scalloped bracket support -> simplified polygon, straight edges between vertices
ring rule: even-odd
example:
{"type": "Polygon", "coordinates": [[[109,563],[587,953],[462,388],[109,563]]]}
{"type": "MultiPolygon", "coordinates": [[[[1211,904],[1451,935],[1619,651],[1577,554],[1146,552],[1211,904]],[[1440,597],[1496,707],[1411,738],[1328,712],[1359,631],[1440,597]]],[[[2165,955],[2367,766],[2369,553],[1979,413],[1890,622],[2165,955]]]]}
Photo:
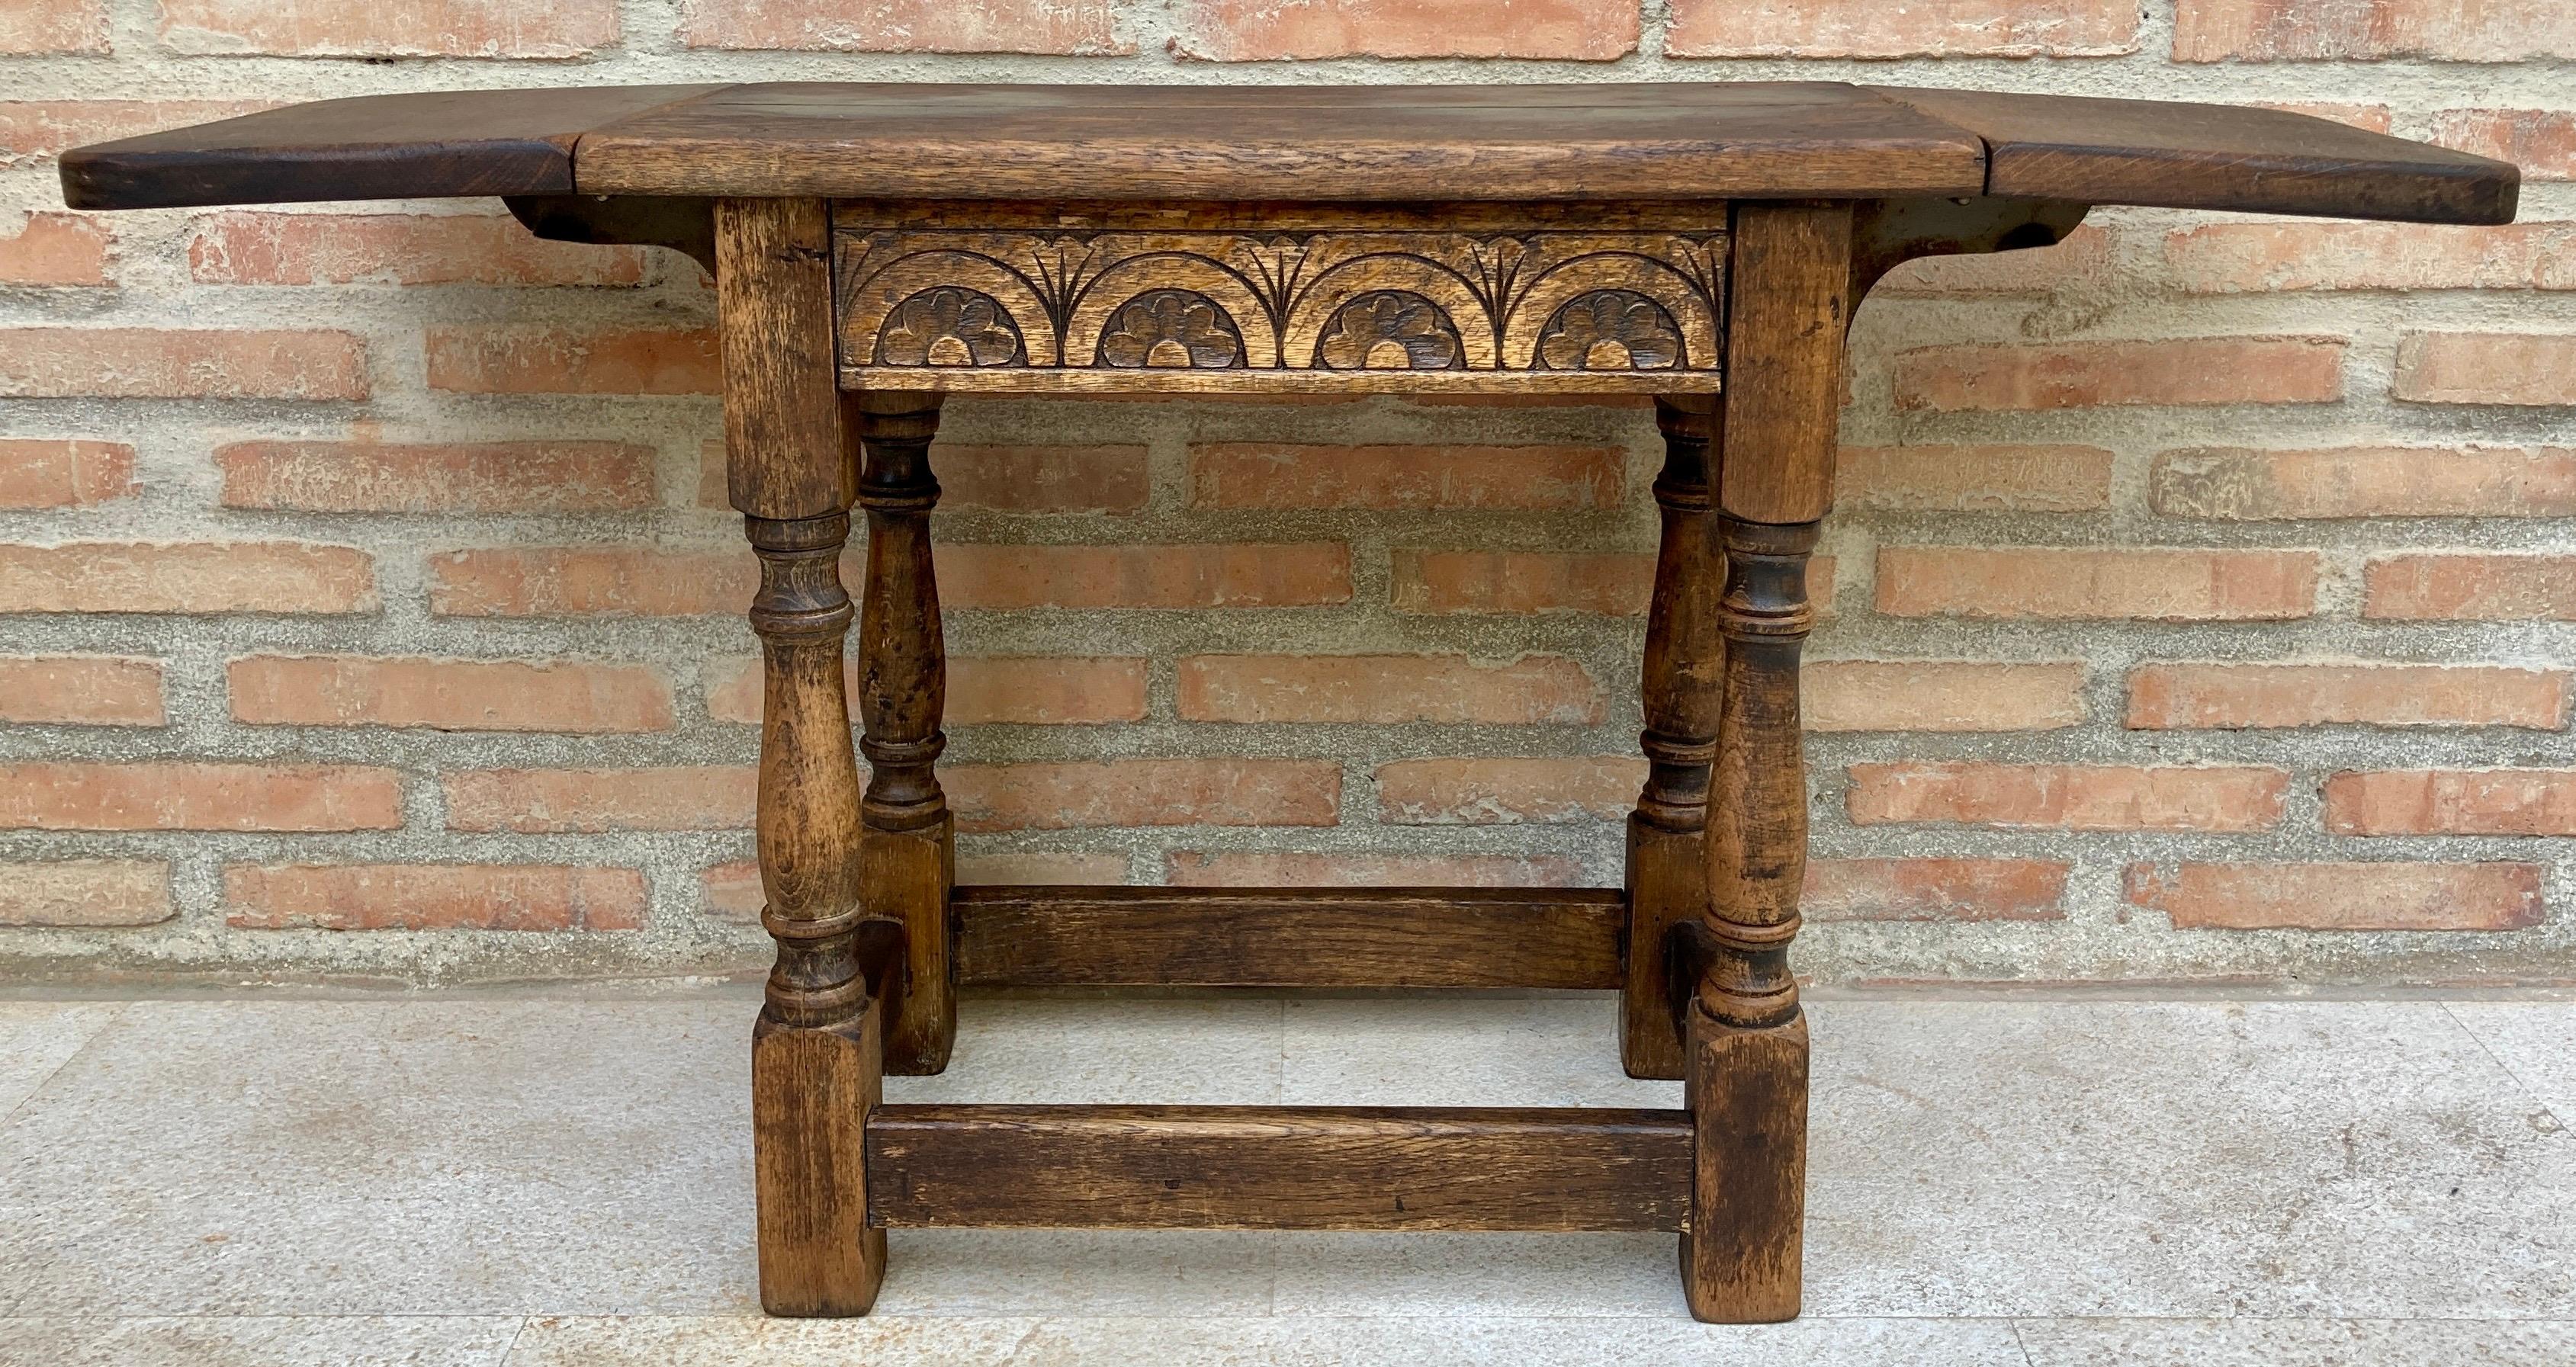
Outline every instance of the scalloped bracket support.
{"type": "Polygon", "coordinates": [[[1987,254],[2057,245],[2082,222],[2092,206],[2079,202],[1996,196],[1896,199],[1860,202],[1855,213],[1850,304],[1852,314],[1885,274],[1909,260],[1930,256],[1987,254]]]}

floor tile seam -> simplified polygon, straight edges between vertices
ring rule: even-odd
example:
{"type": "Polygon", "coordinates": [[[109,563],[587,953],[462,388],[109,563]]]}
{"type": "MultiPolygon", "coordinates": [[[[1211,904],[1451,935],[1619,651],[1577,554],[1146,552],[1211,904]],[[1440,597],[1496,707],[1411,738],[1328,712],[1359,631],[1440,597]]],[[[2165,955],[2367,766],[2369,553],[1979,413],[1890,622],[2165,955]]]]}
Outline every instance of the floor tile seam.
{"type": "Polygon", "coordinates": [[[2526,1098],[2539,1107],[2542,1114],[2548,1116],[2563,1135],[2569,1128],[2565,1118],[2559,1116],[2541,1092],[2492,1046],[2476,1027],[2458,1015],[2451,1003],[2445,1001],[2442,1005],[2443,1014],[2459,1029],[2522,1091],[2526,1098]]]}
{"type": "Polygon", "coordinates": [[[519,1345],[526,1333],[529,1323],[529,1317],[519,1317],[513,1329],[508,1342],[502,1346],[498,1355],[492,1359],[491,1367],[508,1367],[517,1354],[519,1345]]]}
{"type": "MultiPolygon", "coordinates": [[[[2142,1314],[2094,1315],[1965,1314],[1838,1314],[1809,1311],[1794,1322],[1996,1325],[2011,1327],[2053,1324],[2410,1324],[2476,1326],[2576,1325],[2576,1316],[2281,1315],[2142,1314]]],[[[416,1312],[301,1312],[235,1313],[183,1312],[20,1314],[0,1315],[0,1323],[52,1322],[109,1324],[138,1321],[417,1321],[470,1320],[512,1321],[515,1341],[535,1321],[729,1321],[763,1324],[774,1317],[750,1313],[618,1312],[551,1312],[543,1313],[424,1311],[416,1312]]],[[[933,1320],[979,1321],[1011,1320],[1124,1322],[1140,1320],[1211,1321],[1274,1319],[1302,1324],[1385,1324],[1430,1320],[1562,1324],[1608,1321],[1665,1322],[1662,1314],[1431,1314],[1397,1315],[1101,1314],[1015,1311],[927,1313],[880,1312],[849,1323],[933,1320]]],[[[1724,1326],[1762,1332],[1768,1326],[1724,1326]]]]}
{"type": "MultiPolygon", "coordinates": [[[[515,1311],[424,1311],[295,1311],[259,1312],[211,1311],[173,1311],[26,1313],[0,1314],[0,1323],[37,1321],[114,1323],[123,1321],[160,1320],[220,1321],[225,1320],[372,1321],[397,1320],[482,1320],[524,1322],[531,1316],[515,1311]]],[[[562,1318],[640,1318],[644,1316],[595,1315],[591,1316],[556,1316],[562,1318]]],[[[664,1315],[660,1318],[722,1318],[718,1316],[664,1315]]]]}
{"type": "MultiPolygon", "coordinates": [[[[2006,981],[1933,984],[1815,984],[1801,988],[1805,999],[1822,1004],[1861,1002],[1971,1002],[2338,1003],[2355,1002],[2576,1003],[2576,989],[2562,984],[2421,987],[2398,984],[2308,984],[2292,989],[2243,984],[2121,983],[2022,985],[2006,981]]],[[[119,989],[0,987],[0,1003],[194,1004],[208,1002],[358,1002],[405,1004],[507,1000],[639,1003],[688,999],[757,1001],[757,983],[684,979],[487,985],[358,987],[283,982],[249,989],[233,984],[176,990],[167,985],[119,989]]],[[[965,993],[964,1000],[1198,1001],[1407,1000],[1427,1003],[1493,997],[1512,999],[1615,999],[1615,991],[1476,994],[1472,997],[1390,990],[1227,995],[1213,992],[1109,996],[1014,991],[965,993]]]]}
{"type": "Polygon", "coordinates": [[[89,1051],[106,1031],[120,1021],[133,1002],[116,1004],[95,1027],[82,1037],[79,1044],[52,1068],[47,1070],[19,1101],[0,1114],[0,1129],[6,1129],[74,1063],[89,1051]]]}
{"type": "Polygon", "coordinates": [[[2019,1315],[2006,1317],[2016,1323],[2105,1324],[2138,1323],[2305,1323],[2328,1324],[2369,1323],[2379,1324],[2518,1325],[2576,1324],[2576,1316],[2476,1316],[2365,1314],[2120,1314],[2116,1315],[2019,1315]]]}

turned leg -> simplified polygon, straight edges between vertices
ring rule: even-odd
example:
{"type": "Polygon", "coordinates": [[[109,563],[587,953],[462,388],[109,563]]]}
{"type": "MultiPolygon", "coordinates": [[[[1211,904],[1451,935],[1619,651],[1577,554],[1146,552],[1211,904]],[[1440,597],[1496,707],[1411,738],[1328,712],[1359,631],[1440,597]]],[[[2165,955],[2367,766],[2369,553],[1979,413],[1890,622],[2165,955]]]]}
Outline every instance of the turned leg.
{"type": "Polygon", "coordinates": [[[850,395],[848,420],[864,447],[856,501],[866,510],[869,531],[859,650],[861,748],[873,766],[862,806],[862,901],[871,917],[900,921],[905,929],[903,970],[890,979],[884,1066],[897,1074],[932,1074],[945,1068],[955,1035],[948,900],[953,881],[953,822],[933,767],[944,746],[945,657],[928,522],[939,493],[927,455],[939,418],[940,394],[894,392],[850,395]]]}
{"type": "Polygon", "coordinates": [[[1628,951],[1621,1021],[1621,1058],[1630,1077],[1675,1079],[1683,1077],[1684,1051],[1674,999],[1669,938],[1674,926],[1701,916],[1706,898],[1704,831],[1719,698],[1717,604],[1720,583],[1710,525],[1709,458],[1717,405],[1713,395],[1659,397],[1656,415],[1666,443],[1666,463],[1654,486],[1662,527],[1640,679],[1645,723],[1640,745],[1649,761],[1649,774],[1627,828],[1628,951]]]}
{"type": "Polygon", "coordinates": [[[730,494],[760,563],[760,585],[749,615],[763,652],[764,695],[756,839],[765,897],[763,923],[777,942],[777,957],[752,1041],[754,1160],[761,1301],[773,1315],[859,1315],[873,1304],[885,1264],[885,1236],[867,1226],[863,1125],[879,1098],[881,1020],[861,958],[859,775],[851,748],[842,659],[853,608],[838,576],[850,497],[830,328],[828,212],[819,200],[725,200],[714,212],[730,494]]]}
{"type": "Polygon", "coordinates": [[[1686,1012],[1686,1100],[1696,1131],[1691,1224],[1681,1241],[1682,1278],[1692,1313],[1705,1322],[1765,1322],[1794,1318],[1800,1309],[1809,1046],[1787,953],[1798,927],[1807,845],[1807,806],[1799,705],[1799,658],[1812,621],[1805,574],[1831,494],[1850,270],[1851,216],[1849,205],[1746,204],[1736,213],[1716,532],[1726,562],[1718,615],[1723,645],[1721,697],[1706,830],[1707,915],[1696,936],[1702,970],[1686,1012]]]}
{"type": "Polygon", "coordinates": [[[1686,1101],[1697,1127],[1692,1231],[1683,1240],[1683,1275],[1695,1316],[1717,1322],[1759,1322],[1795,1317],[1800,1295],[1808,1041],[1786,955],[1796,932],[1806,850],[1806,800],[1799,717],[1799,655],[1810,617],[1803,579],[1817,524],[1767,525],[1720,519],[1726,562],[1723,693],[1708,832],[1709,918],[1705,924],[1706,965],[1687,1012],[1686,1101]]]}
{"type": "Polygon", "coordinates": [[[764,651],[764,713],[758,811],[758,845],[765,896],[764,924],[777,942],[778,956],[754,1038],[754,1124],[762,1298],[771,1314],[863,1314],[873,1301],[884,1264],[884,1233],[866,1226],[862,1123],[879,1098],[880,1019],[859,957],[858,775],[849,744],[841,662],[843,638],[853,610],[836,572],[849,518],[837,514],[794,521],[746,519],[763,573],[751,617],[764,651]]]}

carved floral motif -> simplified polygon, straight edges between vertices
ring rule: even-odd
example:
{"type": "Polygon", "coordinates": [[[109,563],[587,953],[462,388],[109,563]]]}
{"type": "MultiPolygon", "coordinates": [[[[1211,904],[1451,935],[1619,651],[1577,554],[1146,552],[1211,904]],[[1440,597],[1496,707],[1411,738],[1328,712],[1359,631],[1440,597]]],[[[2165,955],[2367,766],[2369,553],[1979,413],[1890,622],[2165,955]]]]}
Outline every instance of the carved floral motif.
{"type": "Polygon", "coordinates": [[[958,287],[939,287],[914,293],[891,312],[878,332],[876,350],[878,365],[956,367],[1008,365],[1021,357],[1022,337],[1001,305],[989,295],[958,287]]]}
{"type": "Polygon", "coordinates": [[[1486,385],[1509,373],[1554,372],[1560,389],[1672,387],[1714,389],[1719,365],[1727,238],[1718,229],[1558,226],[1463,231],[1365,226],[1260,232],[1207,228],[1103,228],[874,225],[845,221],[837,236],[835,274],[849,383],[864,384],[868,368],[945,367],[956,372],[944,385],[1008,390],[1049,371],[1048,382],[1114,384],[1105,371],[1198,373],[1200,386],[1295,387],[1300,371],[1339,389],[1486,385]]]}
{"type": "Polygon", "coordinates": [[[1416,292],[1389,290],[1361,295],[1341,307],[1318,341],[1315,363],[1332,370],[1450,370],[1464,366],[1464,354],[1458,330],[1439,307],[1416,292]]]}
{"type": "Polygon", "coordinates": [[[1681,363],[1683,348],[1679,330],[1663,307],[1643,294],[1626,290],[1600,290],[1577,297],[1559,308],[1539,335],[1538,365],[1549,370],[1613,371],[1673,369],[1681,363]]]}
{"type": "Polygon", "coordinates": [[[1117,309],[1098,346],[1099,363],[1118,368],[1229,368],[1242,364],[1243,346],[1238,328],[1226,311],[1204,295],[1181,289],[1161,289],[1142,294],[1117,309]]]}

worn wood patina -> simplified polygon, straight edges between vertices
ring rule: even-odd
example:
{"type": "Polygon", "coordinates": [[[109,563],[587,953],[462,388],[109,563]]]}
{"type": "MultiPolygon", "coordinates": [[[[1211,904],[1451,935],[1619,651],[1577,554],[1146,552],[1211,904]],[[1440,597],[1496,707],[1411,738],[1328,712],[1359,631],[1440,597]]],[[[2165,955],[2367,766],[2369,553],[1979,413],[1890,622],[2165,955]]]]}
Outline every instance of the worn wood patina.
{"type": "Polygon", "coordinates": [[[761,567],[750,615],[765,657],[757,845],[777,960],[752,1040],[761,1301],[777,1315],[863,1315],[885,1271],[887,1226],[1676,1231],[1688,1307],[1706,1321],[1786,1320],[1800,1311],[1809,1043],[1790,960],[1807,851],[1799,689],[1809,558],[1830,508],[1846,327],[1871,285],[1905,259],[2053,244],[2096,202],[2488,225],[2512,220],[2518,177],[2511,166],[2278,111],[1810,83],[1331,88],[776,84],[422,94],[328,101],[67,152],[65,198],[81,209],[497,194],[541,237],[672,247],[709,266],[719,298],[730,494],[761,567]],[[939,777],[946,664],[930,541],[940,405],[948,393],[1217,394],[1435,392],[1654,395],[1667,458],[1653,491],[1662,519],[1641,676],[1647,778],[1629,823],[1625,886],[1598,890],[960,888],[939,777]],[[1589,989],[1620,994],[1620,1054],[1631,1075],[1685,1081],[1681,1110],[880,1105],[882,1075],[943,1070],[957,1032],[959,986],[1176,986],[1589,989]],[[868,535],[855,599],[840,576],[855,509],[868,535]],[[855,622],[856,708],[843,682],[855,622]]]}

